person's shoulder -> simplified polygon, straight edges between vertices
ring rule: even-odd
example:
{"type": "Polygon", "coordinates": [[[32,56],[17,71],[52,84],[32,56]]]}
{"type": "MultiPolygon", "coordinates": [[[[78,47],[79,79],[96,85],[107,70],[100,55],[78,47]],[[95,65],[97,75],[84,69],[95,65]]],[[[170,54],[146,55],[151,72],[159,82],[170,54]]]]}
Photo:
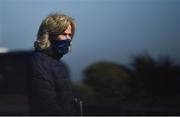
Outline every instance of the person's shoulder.
{"type": "Polygon", "coordinates": [[[34,51],[33,53],[32,51],[31,58],[33,60],[40,60],[45,58],[45,54],[41,53],[43,52],[38,52],[34,51]]]}
{"type": "Polygon", "coordinates": [[[52,69],[56,68],[61,69],[66,69],[67,65],[61,60],[60,61],[55,59],[52,57],[42,52],[36,52],[36,51],[31,54],[31,59],[33,66],[37,66],[35,67],[40,66],[47,67],[48,69],[52,69]]]}
{"type": "Polygon", "coordinates": [[[51,57],[50,57],[44,53],[42,52],[38,52],[34,51],[31,55],[31,60],[32,62],[38,64],[36,63],[41,64],[49,64],[50,61],[51,63],[51,57]]]}
{"type": "Polygon", "coordinates": [[[33,51],[30,56],[30,61],[33,68],[36,67],[36,68],[38,67],[45,66],[42,64],[48,63],[46,59],[47,59],[46,55],[41,52],[39,52],[33,51]]]}

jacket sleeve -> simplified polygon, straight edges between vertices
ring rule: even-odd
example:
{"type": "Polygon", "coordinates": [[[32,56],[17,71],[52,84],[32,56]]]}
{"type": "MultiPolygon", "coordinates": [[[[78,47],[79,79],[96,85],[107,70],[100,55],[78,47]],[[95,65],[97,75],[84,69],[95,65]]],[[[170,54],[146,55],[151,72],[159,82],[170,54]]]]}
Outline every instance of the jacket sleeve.
{"type": "Polygon", "coordinates": [[[41,71],[36,68],[35,69],[32,75],[31,81],[30,91],[31,89],[30,102],[32,114],[33,113],[37,115],[63,115],[63,109],[61,104],[57,102],[59,101],[58,100],[54,84],[49,80],[45,77],[49,77],[50,76],[46,73],[43,73],[43,71],[41,71]]]}

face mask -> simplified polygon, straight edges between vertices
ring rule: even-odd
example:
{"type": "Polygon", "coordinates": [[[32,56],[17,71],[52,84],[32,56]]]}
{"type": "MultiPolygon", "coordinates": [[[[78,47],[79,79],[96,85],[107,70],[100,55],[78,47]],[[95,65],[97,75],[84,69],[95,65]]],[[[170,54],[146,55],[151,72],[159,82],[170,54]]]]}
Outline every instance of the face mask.
{"type": "Polygon", "coordinates": [[[57,50],[58,53],[61,57],[69,52],[70,48],[70,46],[71,42],[67,39],[65,40],[53,40],[52,43],[53,47],[57,50]]]}

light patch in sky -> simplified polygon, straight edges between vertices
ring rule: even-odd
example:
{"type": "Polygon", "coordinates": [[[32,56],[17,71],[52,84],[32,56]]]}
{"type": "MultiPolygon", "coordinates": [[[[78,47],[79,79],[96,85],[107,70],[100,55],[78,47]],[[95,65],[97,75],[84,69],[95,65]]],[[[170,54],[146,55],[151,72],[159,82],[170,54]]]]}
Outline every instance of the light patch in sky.
{"type": "Polygon", "coordinates": [[[9,52],[9,49],[8,48],[0,47],[0,53],[5,53],[9,52]]]}

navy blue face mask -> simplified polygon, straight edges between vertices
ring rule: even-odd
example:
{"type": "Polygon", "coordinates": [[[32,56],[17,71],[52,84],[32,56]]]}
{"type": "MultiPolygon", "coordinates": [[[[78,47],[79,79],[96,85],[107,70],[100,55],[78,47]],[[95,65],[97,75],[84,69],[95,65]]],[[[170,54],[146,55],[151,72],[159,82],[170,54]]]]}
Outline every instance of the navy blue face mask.
{"type": "Polygon", "coordinates": [[[52,43],[53,48],[57,51],[60,57],[61,57],[69,52],[70,42],[71,41],[67,39],[65,40],[53,40],[52,43]]]}

